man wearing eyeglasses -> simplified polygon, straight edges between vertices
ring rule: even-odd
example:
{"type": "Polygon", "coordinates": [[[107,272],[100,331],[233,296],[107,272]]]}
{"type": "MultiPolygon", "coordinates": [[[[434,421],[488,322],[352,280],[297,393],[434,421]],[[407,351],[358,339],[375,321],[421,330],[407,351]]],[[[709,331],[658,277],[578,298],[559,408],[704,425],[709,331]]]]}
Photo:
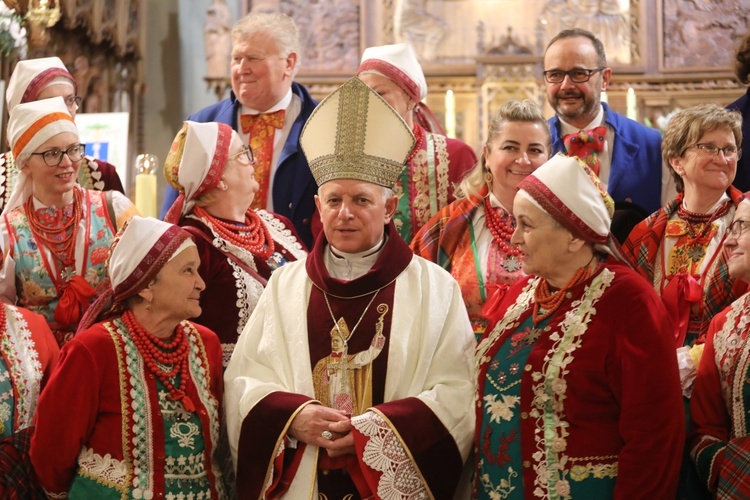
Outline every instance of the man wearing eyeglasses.
{"type": "Polygon", "coordinates": [[[614,112],[607,104],[601,102],[601,92],[606,91],[612,76],[612,70],[607,65],[603,44],[592,32],[580,29],[561,30],[549,43],[544,54],[544,76],[548,101],[556,114],[550,121],[553,151],[578,156],[596,172],[615,202],[629,202],[642,209],[643,216],[656,210],[675,194],[673,183],[669,174],[663,171],[660,147],[661,137],[659,132],[614,112]]]}
{"type": "MultiPolygon", "coordinates": [[[[62,97],[70,115],[74,118],[82,102],[82,97],[77,95],[77,83],[62,61],[57,57],[22,60],[16,65],[9,81],[6,96],[7,110],[9,114],[19,104],[58,97],[62,97]]],[[[91,157],[84,157],[78,172],[78,182],[83,188],[103,191],[116,190],[124,193],[123,187],[114,165],[102,160],[91,157]]],[[[0,195],[0,210],[4,207],[12,192],[18,172],[13,155],[9,150],[0,156],[0,173],[3,177],[0,187],[5,189],[0,195]]]]}
{"type": "MultiPolygon", "coordinates": [[[[236,23],[232,29],[231,92],[230,97],[188,116],[189,121],[226,123],[238,132],[243,141],[251,146],[256,158],[254,175],[260,186],[252,205],[252,209],[262,209],[282,215],[291,221],[300,237],[309,248],[313,245],[313,224],[319,225],[319,218],[313,219],[315,210],[314,199],[317,187],[299,144],[300,132],[317,104],[305,87],[293,81],[299,67],[300,42],[297,27],[291,18],[281,13],[251,12],[236,23]]],[[[169,186],[165,194],[162,212],[163,217],[177,196],[177,192],[169,186]]]]}

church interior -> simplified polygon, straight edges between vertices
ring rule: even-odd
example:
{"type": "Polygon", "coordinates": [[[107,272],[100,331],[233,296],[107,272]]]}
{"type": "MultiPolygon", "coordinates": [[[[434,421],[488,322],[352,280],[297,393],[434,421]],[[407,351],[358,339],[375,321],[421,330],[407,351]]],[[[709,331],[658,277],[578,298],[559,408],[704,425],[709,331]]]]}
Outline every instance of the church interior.
{"type": "MultiPolygon", "coordinates": [[[[672,111],[701,102],[730,103],[746,91],[733,75],[732,59],[736,44],[750,29],[750,0],[383,0],[376,2],[362,0],[148,0],[3,0],[0,34],[2,54],[0,78],[6,83],[18,59],[56,55],[61,58],[77,80],[83,113],[127,113],[126,188],[132,199],[135,176],[133,164],[137,155],[147,153],[164,160],[172,138],[187,115],[229,95],[229,64],[210,67],[208,50],[217,50],[234,21],[251,10],[279,10],[296,19],[305,48],[296,80],[306,85],[319,100],[355,73],[362,51],[369,46],[400,42],[409,42],[420,57],[429,88],[427,103],[450,136],[462,139],[476,150],[480,148],[490,115],[508,98],[531,98],[544,105],[549,116],[553,115],[543,96],[542,57],[547,41],[562,28],[579,27],[593,31],[603,41],[614,78],[604,97],[614,110],[655,128],[661,128],[672,111]]],[[[163,177],[159,174],[158,197],[164,191],[163,177]]],[[[3,135],[8,113],[3,111],[3,135]]]]}

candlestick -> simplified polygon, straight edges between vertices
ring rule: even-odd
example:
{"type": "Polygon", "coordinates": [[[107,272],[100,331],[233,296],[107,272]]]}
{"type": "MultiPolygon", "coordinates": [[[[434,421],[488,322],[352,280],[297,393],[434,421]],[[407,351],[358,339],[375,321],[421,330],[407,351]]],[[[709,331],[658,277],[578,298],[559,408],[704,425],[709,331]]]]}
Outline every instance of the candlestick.
{"type": "Polygon", "coordinates": [[[606,92],[607,91],[602,91],[600,95],[600,102],[607,103],[608,103],[608,96],[606,92]]]}
{"type": "Polygon", "coordinates": [[[158,164],[158,159],[155,155],[147,154],[141,154],[136,157],[135,164],[135,169],[136,173],[135,180],[135,206],[143,217],[157,217],[157,180],[155,170],[158,164]]]}
{"type": "Polygon", "coordinates": [[[445,95],[445,123],[446,135],[451,138],[455,138],[456,128],[455,101],[455,97],[452,90],[448,90],[445,95]]]}
{"type": "Polygon", "coordinates": [[[627,118],[638,121],[637,101],[634,89],[632,87],[628,89],[626,100],[626,114],[627,118]]]}

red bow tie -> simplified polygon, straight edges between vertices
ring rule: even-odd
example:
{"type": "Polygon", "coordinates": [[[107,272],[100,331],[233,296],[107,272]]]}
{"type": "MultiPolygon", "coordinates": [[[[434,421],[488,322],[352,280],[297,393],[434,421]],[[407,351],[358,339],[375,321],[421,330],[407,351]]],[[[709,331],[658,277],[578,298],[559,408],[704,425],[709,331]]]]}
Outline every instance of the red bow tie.
{"type": "Polygon", "coordinates": [[[271,113],[251,114],[244,114],[240,116],[240,124],[243,134],[251,134],[254,123],[259,122],[268,127],[279,129],[284,128],[285,110],[282,109],[271,113]]]}
{"type": "Polygon", "coordinates": [[[565,135],[563,138],[565,148],[569,156],[576,156],[587,164],[594,172],[598,176],[599,174],[600,162],[597,155],[604,150],[604,144],[606,137],[607,130],[605,126],[600,126],[593,129],[585,130],[565,135]]]}

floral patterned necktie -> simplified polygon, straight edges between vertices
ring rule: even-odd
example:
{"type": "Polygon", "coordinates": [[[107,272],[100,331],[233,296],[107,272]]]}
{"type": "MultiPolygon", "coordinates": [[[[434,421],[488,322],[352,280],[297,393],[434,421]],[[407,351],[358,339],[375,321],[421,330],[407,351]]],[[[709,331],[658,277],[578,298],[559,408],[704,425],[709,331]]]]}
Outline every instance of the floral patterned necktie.
{"type": "Polygon", "coordinates": [[[604,150],[604,143],[607,130],[605,126],[600,126],[593,129],[581,131],[565,135],[563,140],[566,151],[569,156],[576,156],[589,166],[598,177],[600,173],[600,161],[597,155],[604,150]]]}
{"type": "Polygon", "coordinates": [[[260,187],[253,200],[251,208],[256,209],[264,209],[267,205],[271,168],[271,163],[273,156],[275,130],[284,128],[285,110],[279,110],[275,112],[262,114],[243,114],[240,118],[240,125],[243,133],[249,135],[250,143],[256,162],[254,166],[254,176],[260,187]]]}

